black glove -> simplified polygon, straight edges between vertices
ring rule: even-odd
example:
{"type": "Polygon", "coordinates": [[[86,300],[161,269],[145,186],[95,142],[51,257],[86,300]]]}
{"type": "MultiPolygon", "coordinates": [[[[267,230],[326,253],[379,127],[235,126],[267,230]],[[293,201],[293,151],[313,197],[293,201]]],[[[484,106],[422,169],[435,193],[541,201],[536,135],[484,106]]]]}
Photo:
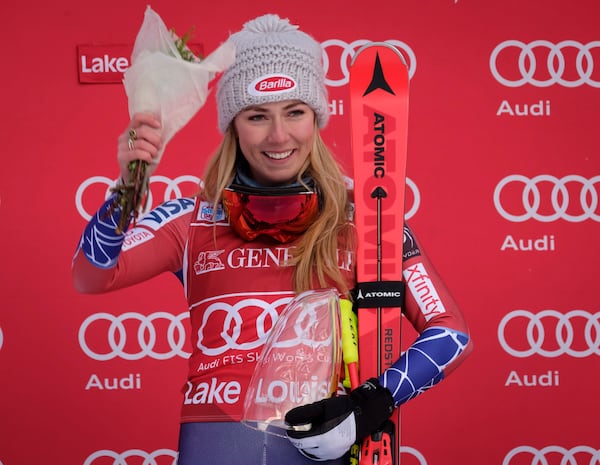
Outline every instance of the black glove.
{"type": "Polygon", "coordinates": [[[372,378],[354,390],[347,396],[339,396],[326,399],[290,410],[285,417],[285,422],[293,428],[287,431],[288,436],[293,445],[299,449],[304,455],[314,460],[332,460],[342,457],[355,442],[376,431],[391,415],[394,409],[394,400],[390,390],[380,385],[376,378],[372,378]]]}

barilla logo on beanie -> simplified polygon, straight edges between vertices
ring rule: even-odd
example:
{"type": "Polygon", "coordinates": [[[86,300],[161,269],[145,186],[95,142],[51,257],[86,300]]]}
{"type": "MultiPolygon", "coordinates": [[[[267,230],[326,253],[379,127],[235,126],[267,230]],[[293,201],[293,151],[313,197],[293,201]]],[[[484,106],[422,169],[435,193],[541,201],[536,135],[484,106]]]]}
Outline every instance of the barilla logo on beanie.
{"type": "Polygon", "coordinates": [[[248,93],[254,96],[261,96],[277,94],[291,91],[297,88],[297,85],[294,79],[287,75],[281,74],[271,74],[267,75],[264,75],[251,82],[248,87],[248,93]]]}

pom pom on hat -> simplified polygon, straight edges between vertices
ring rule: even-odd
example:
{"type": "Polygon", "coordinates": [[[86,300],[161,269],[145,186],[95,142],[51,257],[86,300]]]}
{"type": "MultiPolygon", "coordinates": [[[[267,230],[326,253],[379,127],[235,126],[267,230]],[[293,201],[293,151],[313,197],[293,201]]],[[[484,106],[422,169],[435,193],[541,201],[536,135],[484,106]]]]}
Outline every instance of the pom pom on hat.
{"type": "Polygon", "coordinates": [[[237,114],[245,108],[251,105],[288,100],[301,100],[315,111],[319,127],[325,127],[329,117],[328,99],[322,62],[322,50],[320,44],[307,34],[301,31],[294,25],[274,14],[267,14],[247,22],[241,31],[231,35],[229,39],[235,44],[236,56],[234,64],[225,71],[219,80],[217,92],[218,121],[220,131],[224,132],[237,114]]]}

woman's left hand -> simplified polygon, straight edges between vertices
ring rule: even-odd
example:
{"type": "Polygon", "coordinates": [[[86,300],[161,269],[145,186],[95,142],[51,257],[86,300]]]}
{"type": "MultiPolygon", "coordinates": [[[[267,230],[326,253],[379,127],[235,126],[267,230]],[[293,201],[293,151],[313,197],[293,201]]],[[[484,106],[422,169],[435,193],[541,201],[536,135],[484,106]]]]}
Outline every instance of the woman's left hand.
{"type": "Polygon", "coordinates": [[[347,396],[337,396],[292,409],[285,415],[285,422],[293,428],[287,431],[288,436],[293,445],[299,449],[305,456],[315,460],[332,460],[342,457],[356,441],[361,440],[378,429],[391,415],[394,410],[394,400],[390,391],[381,385],[377,379],[372,378],[354,390],[347,396]]]}

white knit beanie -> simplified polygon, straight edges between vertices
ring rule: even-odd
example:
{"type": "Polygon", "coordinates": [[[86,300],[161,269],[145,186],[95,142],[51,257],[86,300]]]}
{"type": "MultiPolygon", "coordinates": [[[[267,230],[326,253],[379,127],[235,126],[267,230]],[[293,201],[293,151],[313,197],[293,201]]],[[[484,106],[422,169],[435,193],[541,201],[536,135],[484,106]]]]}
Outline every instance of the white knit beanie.
{"type": "Polygon", "coordinates": [[[235,45],[236,55],[234,64],[225,71],[219,81],[216,96],[217,100],[219,129],[223,133],[237,114],[250,105],[289,100],[301,100],[315,111],[319,127],[325,127],[329,117],[328,100],[322,58],[322,50],[319,43],[285,19],[273,14],[267,14],[247,22],[241,31],[231,35],[229,39],[235,45]]]}

